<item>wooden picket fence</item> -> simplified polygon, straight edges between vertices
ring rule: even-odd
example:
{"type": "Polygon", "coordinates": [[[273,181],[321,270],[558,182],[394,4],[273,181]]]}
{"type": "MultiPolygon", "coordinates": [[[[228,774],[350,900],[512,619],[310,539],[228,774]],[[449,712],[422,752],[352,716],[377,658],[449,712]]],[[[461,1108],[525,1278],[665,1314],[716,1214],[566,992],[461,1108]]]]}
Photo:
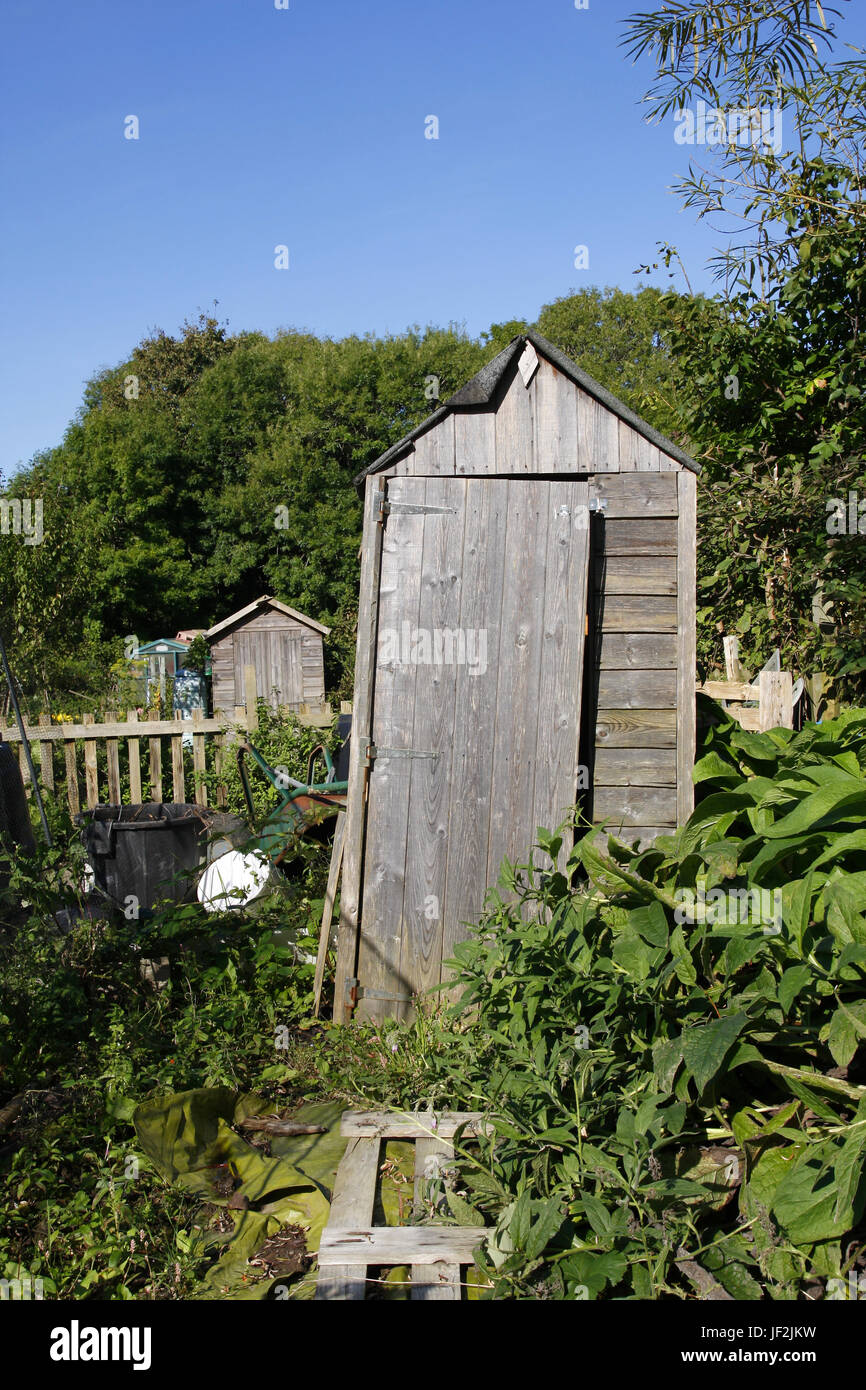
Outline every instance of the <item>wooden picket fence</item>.
{"type": "Polygon", "coordinates": [[[724,637],[724,644],[727,680],[721,681],[712,680],[697,686],[697,690],[716,700],[725,702],[727,713],[747,731],[764,732],[776,727],[793,728],[794,705],[792,672],[782,670],[764,670],[759,673],[756,684],[744,681],[739,659],[739,642],[735,636],[724,637]]]}
{"type": "MultiPolygon", "coordinates": [[[[254,667],[245,667],[245,705],[236,707],[232,720],[220,713],[210,718],[195,710],[191,721],[178,714],[174,718],[142,721],[135,710],[120,718],[109,710],[100,723],[94,714],[84,714],[80,723],[53,724],[48,716],[41,716],[38,726],[24,727],[40,782],[47,791],[58,795],[64,781],[67,804],[73,816],[81,809],[79,787],[79,744],[83,744],[83,763],[86,807],[91,808],[104,802],[114,805],[122,803],[121,770],[121,747],[125,747],[128,760],[130,804],[138,804],[145,800],[184,803],[187,799],[187,778],[184,762],[184,734],[192,737],[193,784],[190,797],[200,805],[208,805],[208,790],[203,780],[206,770],[206,738],[216,741],[215,767],[218,774],[228,749],[239,733],[254,734],[258,726],[254,667]],[[101,798],[98,743],[106,744],[107,798],[101,798]],[[144,789],[141,774],[141,739],[148,739],[148,763],[144,789]],[[59,743],[63,745],[64,771],[58,778],[54,753],[59,743]],[[163,740],[169,742],[168,761],[164,761],[163,740]],[[163,795],[170,779],[170,796],[163,795]]],[[[302,705],[293,713],[306,726],[327,728],[335,718],[329,703],[316,706],[302,705]]],[[[18,744],[19,765],[29,790],[29,772],[17,725],[7,722],[5,730],[0,717],[0,736],[11,744],[18,744]]],[[[217,807],[225,806],[225,786],[217,785],[217,807]]]]}

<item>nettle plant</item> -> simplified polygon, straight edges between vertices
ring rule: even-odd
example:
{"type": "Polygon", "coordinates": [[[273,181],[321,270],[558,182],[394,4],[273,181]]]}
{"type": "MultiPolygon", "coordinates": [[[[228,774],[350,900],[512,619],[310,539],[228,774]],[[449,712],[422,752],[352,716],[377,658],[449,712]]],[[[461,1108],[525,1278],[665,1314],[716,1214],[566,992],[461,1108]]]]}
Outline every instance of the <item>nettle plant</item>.
{"type": "Polygon", "coordinates": [[[748,734],[729,722],[715,729],[695,776],[708,792],[686,825],[641,853],[586,828],[562,870],[555,866],[563,837],[538,831],[547,866],[505,864],[500,885],[472,938],[456,947],[454,964],[462,989],[453,1046],[461,1049],[462,1098],[489,1113],[495,1131],[461,1167],[469,1201],[492,1228],[479,1258],[499,1297],[642,1298],[703,1296],[717,1284],[739,1300],[812,1296],[862,1262],[858,1229],[866,1202],[866,1088],[859,1048],[866,1031],[866,781],[866,713],[803,730],[748,734]],[[706,900],[721,885],[737,909],[694,913],[696,921],[682,921],[682,889],[706,900]],[[769,891],[780,906],[779,916],[738,908],[754,889],[769,891]]]}

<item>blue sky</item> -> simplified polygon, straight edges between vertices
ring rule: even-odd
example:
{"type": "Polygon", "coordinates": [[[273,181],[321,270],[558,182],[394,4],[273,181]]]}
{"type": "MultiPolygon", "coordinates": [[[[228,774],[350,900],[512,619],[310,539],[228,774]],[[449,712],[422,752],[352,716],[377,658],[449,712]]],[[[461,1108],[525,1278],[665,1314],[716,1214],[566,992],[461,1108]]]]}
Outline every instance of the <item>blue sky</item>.
{"type": "Polygon", "coordinates": [[[38,449],[56,444],[80,402],[83,382],[100,367],[118,362],[155,325],[170,332],[215,300],[231,331],[300,327],[322,334],[401,332],[410,324],[462,322],[474,335],[494,321],[535,316],[543,303],[589,283],[635,288],[634,268],[653,259],[656,240],[672,239],[684,254],[694,287],[711,287],[702,264],[721,238],[679,209],[670,184],[687,167],[687,152],[673,141],[673,117],[662,128],[645,125],[640,101],[653,76],[647,61],[633,67],[618,44],[622,20],[639,4],[589,0],[589,10],[575,10],[574,0],[365,0],[293,0],[279,11],[272,0],[89,0],[73,5],[6,0],[3,25],[0,301],[4,318],[0,468],[7,476],[38,449]],[[289,246],[289,270],[274,269],[274,247],[289,246]],[[574,269],[575,245],[589,248],[589,269],[574,269]],[[140,139],[124,139],[124,119],[138,116],[140,139]],[[439,140],[424,138],[428,115],[439,117],[439,140]]]}

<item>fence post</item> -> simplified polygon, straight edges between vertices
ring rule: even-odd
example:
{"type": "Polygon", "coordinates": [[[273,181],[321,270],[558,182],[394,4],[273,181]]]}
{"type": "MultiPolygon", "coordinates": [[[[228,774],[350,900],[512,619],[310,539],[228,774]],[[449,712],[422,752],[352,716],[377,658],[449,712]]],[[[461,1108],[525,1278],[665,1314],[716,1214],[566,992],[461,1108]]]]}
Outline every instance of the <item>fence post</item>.
{"type": "MultiPolygon", "coordinates": [[[[172,777],[173,791],[173,801],[178,804],[185,804],[185,787],[182,733],[171,734],[172,777]]],[[[182,716],[179,712],[175,712],[174,719],[176,723],[182,723],[182,716]]]]}
{"type": "MultiPolygon", "coordinates": [[[[84,754],[87,808],[92,808],[99,804],[98,766],[97,761],[97,746],[95,740],[84,740],[84,754]]],[[[96,719],[92,713],[83,715],[83,725],[93,725],[96,719]]]]}
{"type": "MultiPolygon", "coordinates": [[[[119,753],[119,739],[109,737],[106,741],[106,754],[109,804],[120,805],[122,801],[120,778],[119,753]]],[[[106,723],[112,724],[117,722],[118,714],[116,710],[107,710],[105,716],[106,723]]]]}
{"type": "MultiPolygon", "coordinates": [[[[142,800],[140,758],[140,740],[136,738],[129,738],[127,742],[129,765],[130,787],[130,798],[132,805],[141,804],[142,800]]],[[[138,714],[136,710],[128,710],[127,715],[127,724],[138,724],[138,714]]]]}
{"type": "Polygon", "coordinates": [[[258,729],[257,704],[256,673],[254,665],[244,665],[244,688],[246,723],[247,732],[251,734],[258,729]]]}
{"type": "MultiPolygon", "coordinates": [[[[39,748],[42,786],[53,793],[55,788],[53,765],[53,744],[49,741],[41,742],[39,748]]],[[[39,718],[40,727],[50,727],[50,715],[42,714],[39,718]]]]}
{"type": "Polygon", "coordinates": [[[203,806],[208,806],[208,790],[204,778],[206,767],[204,734],[195,732],[195,726],[203,721],[204,715],[202,709],[194,709],[192,713],[193,731],[194,801],[203,806]]]}
{"type": "Polygon", "coordinates": [[[742,681],[742,670],[739,658],[739,636],[731,635],[723,638],[726,672],[726,678],[730,681],[742,681]]]}
{"type": "Polygon", "coordinates": [[[73,818],[80,810],[78,786],[78,773],[76,744],[75,739],[65,740],[64,747],[66,776],[67,798],[70,814],[73,818]]]}
{"type": "Polygon", "coordinates": [[[764,732],[777,727],[793,728],[793,701],[792,696],[793,686],[792,673],[788,671],[762,671],[759,676],[759,731],[764,732]]]}

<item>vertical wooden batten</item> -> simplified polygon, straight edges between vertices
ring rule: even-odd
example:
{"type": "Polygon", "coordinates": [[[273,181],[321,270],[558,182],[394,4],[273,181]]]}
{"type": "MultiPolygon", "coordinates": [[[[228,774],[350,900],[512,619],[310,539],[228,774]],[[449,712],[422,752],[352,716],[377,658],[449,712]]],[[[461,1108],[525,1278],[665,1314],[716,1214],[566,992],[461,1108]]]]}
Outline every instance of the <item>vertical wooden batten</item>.
{"type": "Polygon", "coordinates": [[[335,984],[334,1019],[347,1022],[352,1013],[349,981],[354,978],[358,940],[367,775],[367,747],[372,735],[372,709],[378,627],[379,587],[382,547],[382,528],[379,521],[378,494],[384,485],[383,480],[371,476],[366,485],[359,599],[359,611],[352,730],[344,839],[344,873],[340,915],[335,984]]]}
{"type": "Polygon", "coordinates": [[[692,776],[696,753],[696,492],[697,479],[693,472],[683,469],[677,476],[679,508],[677,527],[677,620],[678,642],[677,691],[677,821],[681,824],[690,816],[694,807],[694,785],[692,776]]]}

